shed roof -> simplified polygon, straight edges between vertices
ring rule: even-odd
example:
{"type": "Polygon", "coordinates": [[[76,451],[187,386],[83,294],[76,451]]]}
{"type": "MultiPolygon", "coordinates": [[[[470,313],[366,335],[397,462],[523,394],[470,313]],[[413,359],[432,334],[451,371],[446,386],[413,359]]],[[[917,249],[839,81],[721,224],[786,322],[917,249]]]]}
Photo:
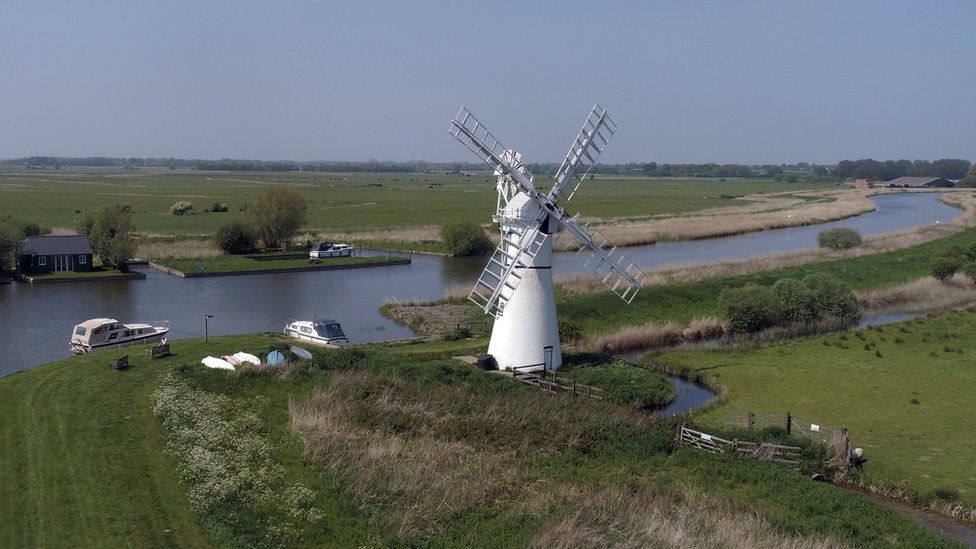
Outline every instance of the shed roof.
{"type": "Polygon", "coordinates": [[[886,185],[906,186],[913,187],[921,187],[933,182],[940,181],[944,178],[940,177],[931,177],[927,176],[923,177],[917,177],[905,176],[886,182],[886,185]]]}
{"type": "Polygon", "coordinates": [[[24,247],[24,252],[36,255],[62,255],[89,254],[93,253],[87,237],[83,235],[71,235],[69,236],[32,236],[27,238],[24,247]]]}

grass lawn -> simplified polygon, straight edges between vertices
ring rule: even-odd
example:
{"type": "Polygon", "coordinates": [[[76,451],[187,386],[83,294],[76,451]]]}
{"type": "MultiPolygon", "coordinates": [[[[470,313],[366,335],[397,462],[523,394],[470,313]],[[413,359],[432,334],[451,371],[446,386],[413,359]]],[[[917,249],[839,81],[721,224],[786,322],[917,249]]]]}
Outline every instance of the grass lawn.
{"type": "MultiPolygon", "coordinates": [[[[153,361],[141,358],[141,348],[128,349],[132,369],[116,373],[105,366],[118,349],[72,358],[0,378],[0,505],[8,514],[0,524],[0,546],[251,546],[282,519],[300,523],[290,544],[304,546],[421,545],[506,547],[586,533],[597,546],[626,535],[670,536],[653,529],[664,523],[687,543],[732,535],[725,543],[770,545],[788,535],[868,546],[952,546],[949,542],[873,503],[780,466],[708,455],[673,447],[673,426],[628,408],[564,395],[548,395],[506,378],[453,361],[449,356],[474,353],[486,340],[439,342],[315,352],[315,362],[281,369],[226,372],[199,367],[199,358],[242,350],[261,355],[279,336],[251,335],[174,342],[174,356],[153,361]],[[206,457],[213,442],[205,436],[192,445],[202,451],[185,454],[165,442],[220,426],[230,420],[236,429],[218,431],[220,442],[246,436],[248,456],[270,456],[277,486],[302,486],[305,491],[238,492],[249,483],[207,485],[204,477],[183,477],[177,472],[206,457]],[[178,406],[164,428],[152,412],[152,396],[165,378],[206,407],[178,406]],[[314,513],[284,516],[236,494],[265,495],[316,508],[314,513]],[[225,494],[216,512],[206,513],[186,502],[188,493],[225,494]]],[[[228,469],[247,472],[247,459],[226,463],[228,469]]]]}
{"type": "Polygon", "coordinates": [[[388,261],[392,258],[379,256],[375,257],[354,257],[332,258],[326,259],[317,264],[309,263],[308,258],[265,260],[259,261],[242,256],[224,254],[213,258],[199,259],[161,259],[154,262],[158,264],[189,274],[200,273],[238,272],[273,270],[287,271],[297,269],[307,269],[311,267],[321,268],[358,265],[367,266],[388,261]]]}
{"type": "Polygon", "coordinates": [[[148,395],[159,379],[176,363],[196,361],[220,350],[260,350],[272,340],[267,336],[213,337],[210,343],[182,340],[173,344],[174,356],[152,361],[142,358],[142,347],[101,352],[67,359],[0,378],[0,506],[7,515],[0,523],[0,547],[73,547],[152,546],[205,547],[211,543],[189,506],[170,455],[166,453],[163,432],[153,416],[148,395]],[[121,372],[108,370],[107,362],[123,354],[129,354],[132,368],[121,372]]]}
{"type": "Polygon", "coordinates": [[[588,354],[569,355],[558,372],[558,376],[568,378],[584,384],[604,389],[602,396],[607,401],[640,409],[654,409],[663,407],[672,401],[676,395],[674,384],[668,379],[655,372],[622,360],[608,361],[604,355],[588,354]]]}
{"type": "MultiPolygon", "coordinates": [[[[121,273],[120,270],[97,268],[87,272],[63,272],[34,275],[29,275],[33,278],[39,280],[56,280],[65,279],[99,277],[110,278],[130,275],[132,273],[121,273]]],[[[138,273],[136,270],[132,272],[138,273]]]]}
{"type": "Polygon", "coordinates": [[[863,448],[870,460],[865,470],[868,479],[888,485],[906,485],[926,497],[936,490],[954,492],[967,504],[976,506],[976,438],[973,434],[973,407],[976,403],[976,342],[971,335],[976,331],[976,311],[968,310],[875,329],[799,339],[762,348],[669,353],[653,359],[674,368],[698,371],[729,392],[723,404],[709,412],[704,420],[718,425],[731,412],[781,413],[789,411],[798,417],[836,427],[848,427],[854,444],[863,448]]]}
{"type": "Polygon", "coordinates": [[[916,246],[884,253],[774,270],[748,275],[707,280],[693,283],[660,285],[642,289],[631,305],[626,305],[615,295],[608,291],[575,296],[557,295],[557,306],[561,318],[572,318],[588,334],[606,333],[620,327],[646,323],[674,321],[686,323],[696,317],[722,314],[717,300],[721,290],[727,287],[737,287],[751,283],[771,285],[784,276],[800,278],[813,273],[824,273],[836,277],[857,291],[894,285],[930,275],[930,256],[936,251],[955,245],[964,247],[976,239],[976,229],[970,228],[955,235],[916,246]]]}
{"type": "MultiPolygon", "coordinates": [[[[16,175],[0,175],[0,217],[9,214],[16,217],[30,211],[29,221],[52,227],[73,227],[76,211],[116,203],[132,206],[134,224],[141,233],[186,234],[210,234],[218,227],[241,216],[240,207],[267,186],[278,182],[291,186],[303,195],[308,206],[308,229],[350,232],[367,229],[397,229],[442,224],[470,219],[488,223],[495,210],[496,194],[494,178],[484,175],[403,174],[253,173],[163,173],[110,174],[52,173],[16,175]],[[169,207],[181,199],[194,203],[192,215],[172,216],[169,207]],[[203,213],[215,200],[229,204],[230,212],[203,213]]],[[[831,188],[833,184],[786,183],[763,180],[741,180],[663,179],[599,179],[587,181],[568,209],[596,217],[641,216],[690,212],[734,203],[727,197],[762,192],[785,192],[817,188],[831,188]]],[[[547,178],[539,177],[536,184],[548,186],[547,178]]]]}

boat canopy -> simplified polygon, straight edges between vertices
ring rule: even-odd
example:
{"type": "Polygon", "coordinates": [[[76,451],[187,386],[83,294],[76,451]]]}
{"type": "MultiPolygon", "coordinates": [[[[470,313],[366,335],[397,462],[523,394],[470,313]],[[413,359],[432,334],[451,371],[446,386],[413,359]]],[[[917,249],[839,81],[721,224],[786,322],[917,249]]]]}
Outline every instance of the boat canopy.
{"type": "Polygon", "coordinates": [[[345,338],[345,336],[340,325],[337,321],[330,319],[314,320],[314,327],[316,332],[320,337],[329,338],[345,338]]]}

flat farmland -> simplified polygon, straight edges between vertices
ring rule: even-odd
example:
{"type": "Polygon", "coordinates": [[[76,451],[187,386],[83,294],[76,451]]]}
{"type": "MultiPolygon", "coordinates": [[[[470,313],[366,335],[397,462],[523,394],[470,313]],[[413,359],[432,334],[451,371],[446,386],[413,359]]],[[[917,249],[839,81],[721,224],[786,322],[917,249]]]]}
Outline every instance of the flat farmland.
{"type": "MultiPolygon", "coordinates": [[[[304,196],[309,209],[307,230],[347,232],[377,229],[400,229],[437,225],[469,219],[487,223],[494,211],[496,196],[493,178],[485,174],[468,175],[370,173],[366,174],[307,173],[143,172],[89,173],[52,171],[0,175],[0,217],[10,215],[51,227],[72,227],[77,211],[109,204],[128,204],[133,208],[135,224],[140,232],[151,234],[207,234],[226,222],[241,217],[240,207],[268,185],[281,183],[293,187],[304,196]],[[169,206],[180,200],[192,201],[194,209],[191,215],[173,216],[169,206]],[[203,212],[217,201],[228,204],[230,211],[222,213],[203,212]]],[[[567,210],[598,218],[637,217],[687,213],[709,208],[749,203],[733,198],[754,193],[777,193],[834,187],[830,184],[790,183],[762,180],[652,179],[630,178],[626,179],[596,179],[585,182],[567,210]]],[[[549,187],[550,178],[536,177],[537,186],[549,187]]]]}

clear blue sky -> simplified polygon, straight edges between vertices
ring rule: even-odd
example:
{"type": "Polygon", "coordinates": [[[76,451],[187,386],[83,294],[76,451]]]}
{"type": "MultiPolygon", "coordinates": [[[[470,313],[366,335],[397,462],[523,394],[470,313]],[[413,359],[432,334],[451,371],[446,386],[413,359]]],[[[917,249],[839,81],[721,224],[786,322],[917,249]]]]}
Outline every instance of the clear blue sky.
{"type": "Polygon", "coordinates": [[[445,133],[458,106],[466,104],[509,146],[521,150],[529,161],[560,161],[592,102],[602,103],[621,127],[603,161],[780,163],[799,161],[834,162],[844,158],[920,158],[961,157],[976,161],[976,2],[901,2],[889,1],[785,2],[547,2],[526,6],[519,2],[340,2],[78,1],[4,0],[0,5],[0,159],[35,154],[320,160],[468,160],[472,157],[445,133]]]}

